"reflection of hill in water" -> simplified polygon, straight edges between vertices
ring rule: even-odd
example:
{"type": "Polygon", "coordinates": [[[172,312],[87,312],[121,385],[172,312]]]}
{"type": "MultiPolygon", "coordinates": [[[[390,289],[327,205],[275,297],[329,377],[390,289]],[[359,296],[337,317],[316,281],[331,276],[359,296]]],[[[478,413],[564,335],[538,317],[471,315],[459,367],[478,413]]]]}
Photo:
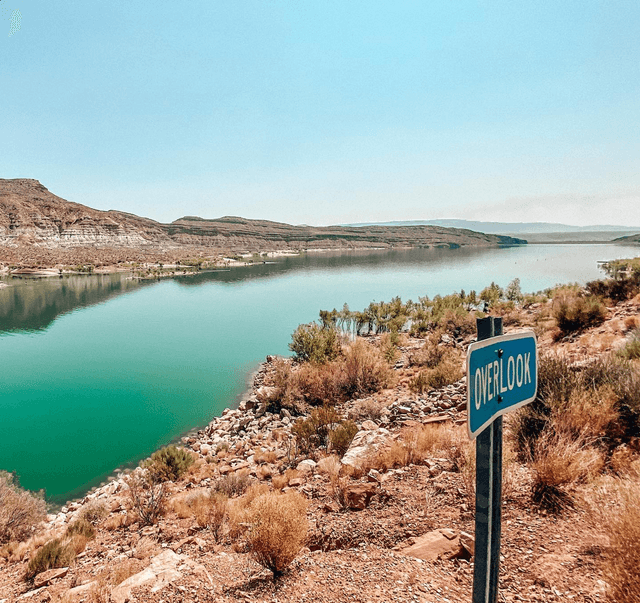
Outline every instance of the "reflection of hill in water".
{"type": "Polygon", "coordinates": [[[232,283],[253,278],[267,278],[279,276],[294,270],[316,270],[360,268],[361,269],[376,268],[393,265],[408,265],[425,264],[425,269],[439,267],[445,264],[465,262],[471,258],[496,251],[498,248],[461,248],[459,249],[418,249],[340,252],[313,253],[290,257],[278,258],[271,263],[213,271],[207,271],[186,277],[176,277],[176,281],[182,286],[193,286],[213,281],[225,283],[232,283]]]}
{"type": "MultiPolygon", "coordinates": [[[[155,280],[132,280],[125,274],[68,276],[57,278],[27,279],[9,279],[9,286],[0,290],[0,333],[20,331],[38,331],[46,329],[59,316],[79,308],[94,305],[141,287],[156,284],[155,280]]],[[[464,248],[455,250],[443,249],[422,249],[340,252],[332,252],[280,258],[271,263],[213,271],[204,271],[191,276],[175,277],[175,281],[182,286],[197,286],[208,282],[233,283],[256,278],[273,278],[295,270],[335,270],[355,268],[372,269],[395,264],[400,265],[424,264],[425,270],[448,264],[464,262],[471,258],[496,251],[485,248],[464,248]]]]}
{"type": "Polygon", "coordinates": [[[79,308],[101,303],[111,298],[135,289],[145,284],[151,284],[151,281],[139,281],[128,279],[126,274],[112,274],[108,275],[76,276],[65,276],[61,278],[19,279],[13,278],[8,281],[9,286],[0,290],[0,332],[25,331],[37,331],[45,329],[59,316],[79,308]]]}

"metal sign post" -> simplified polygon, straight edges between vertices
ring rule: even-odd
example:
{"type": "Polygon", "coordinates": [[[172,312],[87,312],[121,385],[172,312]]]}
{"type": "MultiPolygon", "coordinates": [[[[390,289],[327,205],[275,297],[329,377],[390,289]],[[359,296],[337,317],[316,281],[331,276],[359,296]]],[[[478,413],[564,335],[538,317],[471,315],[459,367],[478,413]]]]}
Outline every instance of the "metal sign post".
{"type": "Polygon", "coordinates": [[[473,603],[497,603],[501,529],[502,441],[502,415],[534,400],[537,394],[537,356],[535,335],[529,332],[503,336],[502,318],[489,317],[477,320],[477,342],[470,346],[467,359],[467,394],[468,428],[470,439],[476,438],[476,498],[473,603]]]}

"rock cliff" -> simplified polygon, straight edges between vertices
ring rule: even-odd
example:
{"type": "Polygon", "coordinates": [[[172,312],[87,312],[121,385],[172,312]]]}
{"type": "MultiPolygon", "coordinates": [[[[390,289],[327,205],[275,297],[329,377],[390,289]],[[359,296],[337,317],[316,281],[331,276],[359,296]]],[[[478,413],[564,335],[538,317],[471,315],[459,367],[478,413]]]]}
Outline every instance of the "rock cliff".
{"type": "Polygon", "coordinates": [[[196,217],[184,217],[168,225],[121,211],[100,211],[80,204],[67,201],[53,194],[36,179],[0,179],[0,248],[24,248],[30,250],[30,260],[34,249],[49,250],[60,250],[86,247],[117,250],[155,250],[159,252],[189,248],[204,248],[206,253],[281,251],[300,251],[310,249],[354,249],[408,247],[445,247],[509,245],[527,243],[523,240],[500,235],[488,235],[468,230],[429,226],[409,226],[323,227],[297,226],[269,221],[230,217],[208,220],[196,217]]]}

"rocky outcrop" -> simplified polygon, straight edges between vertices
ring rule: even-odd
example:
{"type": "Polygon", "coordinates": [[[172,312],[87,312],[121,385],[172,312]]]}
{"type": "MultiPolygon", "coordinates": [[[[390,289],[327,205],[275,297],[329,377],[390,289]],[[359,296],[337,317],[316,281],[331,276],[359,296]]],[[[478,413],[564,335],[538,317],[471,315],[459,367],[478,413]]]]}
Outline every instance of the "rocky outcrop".
{"type": "Polygon", "coordinates": [[[175,246],[161,224],[148,219],[116,211],[101,211],[67,201],[53,194],[35,179],[18,179],[12,180],[0,179],[0,245],[29,245],[52,247],[85,246],[112,247],[142,247],[175,246]]]}
{"type": "Polygon", "coordinates": [[[323,227],[297,226],[269,221],[230,217],[208,220],[195,217],[184,217],[170,224],[163,224],[120,211],[100,211],[80,204],[67,201],[53,194],[38,181],[31,179],[0,179],[0,246],[9,247],[48,248],[91,247],[121,249],[154,249],[163,251],[185,248],[202,248],[219,252],[244,252],[297,251],[319,249],[361,249],[407,247],[452,248],[467,246],[490,246],[520,244],[527,241],[499,235],[488,235],[468,230],[446,228],[438,226],[411,226],[323,227]]]}

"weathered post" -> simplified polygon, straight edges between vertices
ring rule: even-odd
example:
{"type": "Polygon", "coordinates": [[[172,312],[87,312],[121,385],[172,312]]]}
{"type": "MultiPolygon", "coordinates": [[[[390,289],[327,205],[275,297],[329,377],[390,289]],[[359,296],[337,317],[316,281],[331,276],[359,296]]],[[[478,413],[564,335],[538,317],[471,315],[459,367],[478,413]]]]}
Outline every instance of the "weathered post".
{"type": "MultiPolygon", "coordinates": [[[[498,417],[476,437],[476,482],[475,539],[473,597],[473,603],[497,603],[501,528],[502,439],[502,415],[498,417]]],[[[477,341],[503,335],[502,317],[487,317],[477,320],[477,341]]]]}

